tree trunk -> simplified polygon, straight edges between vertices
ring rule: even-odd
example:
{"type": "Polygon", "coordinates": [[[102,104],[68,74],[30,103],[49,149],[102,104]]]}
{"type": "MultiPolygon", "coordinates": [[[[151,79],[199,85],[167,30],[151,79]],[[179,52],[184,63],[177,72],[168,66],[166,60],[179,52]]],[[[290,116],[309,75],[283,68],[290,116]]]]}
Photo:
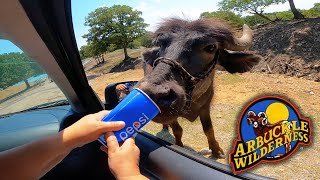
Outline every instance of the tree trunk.
{"type": "Polygon", "coordinates": [[[105,61],[103,54],[102,57],[102,63],[106,62],[105,61]]]}
{"type": "Polygon", "coordinates": [[[269,21],[270,22],[272,22],[272,20],[266,16],[262,15],[264,14],[256,13],[257,15],[269,21]]]}
{"type": "Polygon", "coordinates": [[[128,55],[127,49],[127,45],[124,45],[123,50],[124,48],[124,51],[125,59],[129,59],[130,57],[128,55]]]}
{"type": "Polygon", "coordinates": [[[31,87],[27,79],[24,79],[24,81],[26,85],[26,89],[29,89],[31,87]]]}
{"type": "Polygon", "coordinates": [[[296,8],[294,3],[293,0],[288,0],[290,5],[291,10],[294,15],[294,19],[303,19],[304,17],[296,8]]]}

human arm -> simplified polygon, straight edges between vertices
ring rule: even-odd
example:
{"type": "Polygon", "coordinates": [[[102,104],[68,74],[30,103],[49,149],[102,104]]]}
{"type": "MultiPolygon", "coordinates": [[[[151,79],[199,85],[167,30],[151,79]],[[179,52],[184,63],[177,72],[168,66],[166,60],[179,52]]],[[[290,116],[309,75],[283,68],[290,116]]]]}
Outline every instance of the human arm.
{"type": "Polygon", "coordinates": [[[56,134],[43,139],[32,142],[0,153],[0,167],[1,171],[0,175],[0,179],[38,179],[46,173],[62,160],[72,149],[82,146],[97,139],[101,135],[109,131],[114,131],[122,129],[125,125],[123,122],[119,123],[113,122],[101,122],[102,118],[108,114],[108,111],[101,111],[101,112],[85,116],[71,126],[56,134]]]}
{"type": "Polygon", "coordinates": [[[124,141],[124,143],[120,146],[116,138],[112,132],[108,132],[105,136],[108,148],[102,146],[101,149],[102,150],[108,154],[108,161],[109,167],[111,171],[116,178],[120,180],[129,180],[134,179],[143,180],[148,179],[140,173],[139,164],[140,155],[140,151],[138,147],[136,146],[133,138],[130,138],[124,141]]]}

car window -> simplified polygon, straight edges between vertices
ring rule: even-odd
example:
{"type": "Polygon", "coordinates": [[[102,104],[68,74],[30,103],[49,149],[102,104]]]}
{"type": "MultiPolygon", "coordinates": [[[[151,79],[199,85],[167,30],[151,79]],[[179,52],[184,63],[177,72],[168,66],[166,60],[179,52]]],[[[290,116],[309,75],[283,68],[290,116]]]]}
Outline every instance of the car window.
{"type": "Polygon", "coordinates": [[[62,92],[41,67],[34,61],[29,57],[20,49],[11,42],[6,40],[0,40],[0,72],[1,76],[0,83],[0,115],[2,115],[21,111],[36,107],[42,105],[49,105],[58,101],[66,100],[66,98],[62,92]]]}

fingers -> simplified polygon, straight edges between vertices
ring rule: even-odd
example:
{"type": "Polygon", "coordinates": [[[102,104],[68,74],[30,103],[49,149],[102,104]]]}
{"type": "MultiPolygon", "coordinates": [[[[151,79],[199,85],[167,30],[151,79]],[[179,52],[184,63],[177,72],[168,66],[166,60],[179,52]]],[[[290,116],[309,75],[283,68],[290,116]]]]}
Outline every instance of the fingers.
{"type": "Polygon", "coordinates": [[[133,138],[128,138],[130,139],[125,140],[121,147],[124,149],[130,149],[134,151],[132,152],[135,152],[139,154],[140,154],[140,151],[138,147],[136,146],[135,141],[133,138]]]}
{"type": "Polygon", "coordinates": [[[120,130],[125,127],[125,122],[121,121],[112,121],[110,122],[101,122],[101,125],[100,130],[104,133],[111,131],[116,131],[120,130]]]}
{"type": "Polygon", "coordinates": [[[117,90],[121,90],[122,91],[126,89],[126,86],[123,84],[118,84],[116,87],[117,90]]]}
{"type": "Polygon", "coordinates": [[[119,144],[116,137],[115,136],[113,132],[108,132],[105,134],[105,138],[107,143],[108,148],[107,149],[108,154],[110,154],[116,152],[116,151],[119,147],[119,144]]]}
{"type": "Polygon", "coordinates": [[[99,112],[94,114],[97,119],[100,120],[101,120],[110,113],[110,111],[104,110],[103,110],[99,112]]]}
{"type": "MultiPolygon", "coordinates": [[[[112,131],[117,131],[121,129],[125,126],[125,123],[122,121],[114,121],[112,122],[101,122],[101,127],[100,125],[101,130],[105,131],[103,132],[112,131]]],[[[96,119],[101,121],[104,117],[108,115],[110,111],[104,110],[102,111],[101,111],[95,114],[96,119]]]]}
{"type": "Polygon", "coordinates": [[[121,90],[125,90],[126,88],[126,86],[122,84],[119,86],[120,91],[121,90]]]}
{"type": "Polygon", "coordinates": [[[122,146],[125,147],[135,145],[135,142],[133,138],[127,138],[129,139],[125,140],[122,146]]]}

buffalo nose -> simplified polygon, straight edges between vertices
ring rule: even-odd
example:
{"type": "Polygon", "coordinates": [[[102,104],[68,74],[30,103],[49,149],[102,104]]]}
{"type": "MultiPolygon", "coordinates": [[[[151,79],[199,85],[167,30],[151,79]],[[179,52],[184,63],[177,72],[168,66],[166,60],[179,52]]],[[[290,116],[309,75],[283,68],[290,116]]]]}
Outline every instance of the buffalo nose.
{"type": "Polygon", "coordinates": [[[164,84],[157,84],[146,82],[141,82],[140,84],[139,82],[138,88],[145,92],[154,102],[160,106],[170,107],[172,105],[176,98],[176,94],[174,92],[168,85],[164,84]]]}

